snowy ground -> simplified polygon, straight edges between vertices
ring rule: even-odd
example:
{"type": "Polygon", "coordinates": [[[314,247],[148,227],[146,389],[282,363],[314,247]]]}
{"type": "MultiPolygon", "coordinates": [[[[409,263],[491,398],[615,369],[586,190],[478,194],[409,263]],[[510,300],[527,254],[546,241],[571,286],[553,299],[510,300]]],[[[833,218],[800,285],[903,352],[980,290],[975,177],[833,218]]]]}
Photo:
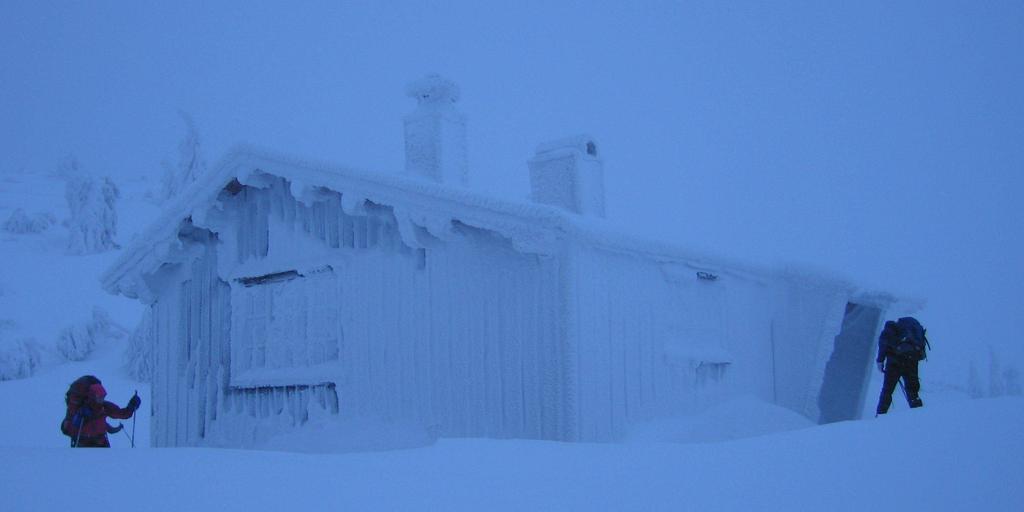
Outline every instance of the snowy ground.
{"type": "Polygon", "coordinates": [[[1014,398],[951,401],[911,411],[901,406],[884,418],[811,427],[769,406],[752,400],[732,402],[697,417],[645,426],[629,441],[619,444],[580,444],[515,440],[445,439],[414,449],[333,454],[207,449],[148,449],[146,406],[137,425],[137,449],[130,449],[127,435],[117,434],[112,450],[69,450],[57,426],[63,412],[62,394],[70,380],[86,371],[102,375],[113,400],[123,404],[135,389],[148,398],[148,389],[122,377],[116,347],[110,347],[93,361],[52,367],[31,378],[0,383],[0,400],[13,412],[2,416],[7,435],[0,439],[0,488],[5,510],[71,510],[81,505],[82,495],[61,482],[88,480],[87,488],[101,487],[120,504],[147,510],[339,510],[343,509],[424,510],[800,510],[1020,510],[1024,503],[1024,435],[1024,399],[1014,398]],[[757,437],[717,442],[708,440],[759,433],[757,437]]]}
{"type": "MultiPolygon", "coordinates": [[[[32,338],[44,351],[43,364],[30,378],[0,381],[0,399],[10,411],[0,418],[6,435],[0,438],[0,511],[80,509],[84,493],[101,487],[116,503],[148,510],[336,510],[341,508],[426,510],[676,510],[819,509],[1024,510],[1024,400],[1017,398],[970,400],[923,365],[925,409],[910,411],[897,399],[892,414],[884,418],[815,427],[796,414],[749,398],[718,405],[698,416],[635,426],[627,442],[616,444],[576,444],[514,440],[404,438],[401,429],[394,428],[387,446],[406,448],[381,451],[372,439],[355,437],[366,425],[327,431],[308,430],[306,443],[288,443],[304,452],[327,447],[334,453],[276,452],[273,438],[259,451],[149,448],[149,386],[132,381],[121,366],[125,340],[107,342],[84,362],[65,362],[51,349],[61,328],[87,318],[95,305],[107,310],[115,322],[131,330],[141,310],[136,303],[108,296],[99,289],[97,274],[117,256],[114,252],[93,256],[66,256],[62,250],[67,231],[58,224],[40,234],[0,234],[0,350],[15,339],[32,338]],[[135,426],[135,450],[124,432],[113,437],[113,450],[70,450],[57,426],[64,413],[63,394],[71,380],[88,373],[100,376],[114,401],[122,406],[136,389],[145,401],[135,426]]],[[[60,181],[47,174],[0,174],[0,223],[18,206],[32,214],[50,212],[58,220],[67,215],[60,181]]],[[[122,233],[131,233],[152,217],[156,207],[144,198],[149,183],[139,178],[122,181],[122,233]]],[[[879,384],[876,375],[866,409],[871,409],[879,384]]]]}

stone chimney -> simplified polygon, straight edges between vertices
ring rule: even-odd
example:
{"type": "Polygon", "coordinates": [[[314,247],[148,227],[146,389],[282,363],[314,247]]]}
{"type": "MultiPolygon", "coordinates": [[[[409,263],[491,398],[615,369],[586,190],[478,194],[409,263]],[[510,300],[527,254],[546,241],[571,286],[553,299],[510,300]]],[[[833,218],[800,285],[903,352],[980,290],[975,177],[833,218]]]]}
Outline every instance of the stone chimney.
{"type": "Polygon", "coordinates": [[[404,117],[406,173],[439,182],[464,186],[468,184],[468,169],[466,155],[466,118],[454,108],[461,92],[456,84],[435,74],[431,74],[406,86],[406,94],[419,102],[416,110],[404,117]]]}
{"type": "Polygon", "coordinates": [[[603,168],[603,163],[598,154],[598,147],[593,138],[587,135],[578,135],[541,144],[537,147],[535,155],[528,161],[531,189],[531,197],[534,202],[557,206],[578,214],[605,218],[605,202],[603,168]]]}

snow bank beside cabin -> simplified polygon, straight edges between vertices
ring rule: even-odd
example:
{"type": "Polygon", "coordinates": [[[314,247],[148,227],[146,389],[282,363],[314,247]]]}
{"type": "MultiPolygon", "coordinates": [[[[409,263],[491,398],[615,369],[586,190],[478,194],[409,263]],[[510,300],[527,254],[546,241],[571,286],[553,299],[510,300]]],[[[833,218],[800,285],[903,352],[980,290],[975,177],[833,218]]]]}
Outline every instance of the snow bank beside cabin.
{"type": "Polygon", "coordinates": [[[773,405],[753,396],[748,395],[729,399],[713,405],[701,413],[687,416],[642,423],[632,426],[626,440],[631,443],[648,442],[693,443],[718,442],[749,438],[815,427],[816,423],[795,412],[783,407],[773,405]]]}

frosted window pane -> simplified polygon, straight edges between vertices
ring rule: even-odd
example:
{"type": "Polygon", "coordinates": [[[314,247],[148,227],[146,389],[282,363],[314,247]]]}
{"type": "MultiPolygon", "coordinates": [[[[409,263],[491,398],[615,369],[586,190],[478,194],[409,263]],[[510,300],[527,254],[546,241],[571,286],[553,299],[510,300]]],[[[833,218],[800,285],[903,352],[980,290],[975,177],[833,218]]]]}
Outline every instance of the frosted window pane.
{"type": "Polygon", "coordinates": [[[239,279],[232,284],[232,306],[233,311],[231,345],[232,362],[231,381],[233,386],[254,387],[317,384],[331,381],[336,373],[341,335],[338,283],[335,273],[328,267],[305,275],[293,272],[239,279]]]}

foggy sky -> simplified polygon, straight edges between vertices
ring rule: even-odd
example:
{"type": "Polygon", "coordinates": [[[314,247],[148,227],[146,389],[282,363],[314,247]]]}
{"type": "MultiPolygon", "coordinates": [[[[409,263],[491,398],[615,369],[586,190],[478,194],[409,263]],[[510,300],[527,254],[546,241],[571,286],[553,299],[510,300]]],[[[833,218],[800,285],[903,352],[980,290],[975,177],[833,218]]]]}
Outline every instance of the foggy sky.
{"type": "Polygon", "coordinates": [[[52,5],[5,2],[0,19],[0,170],[50,171],[62,156],[73,152],[88,171],[116,176],[159,175],[161,159],[171,159],[184,130],[176,109],[191,113],[199,128],[210,165],[232,145],[243,141],[280,152],[385,172],[400,172],[403,164],[402,117],[414,104],[402,94],[406,82],[438,71],[462,86],[461,111],[467,114],[471,186],[497,194],[527,196],[527,161],[539,142],[581,132],[595,135],[604,156],[609,220],[622,228],[673,242],[763,263],[794,261],[839,273],[867,286],[929,301],[919,316],[930,329],[935,364],[946,364],[988,344],[1022,361],[1017,324],[1022,316],[1022,210],[1016,199],[1024,189],[1024,3],[966,2],[859,2],[852,6],[828,2],[657,2],[612,6],[605,3],[515,2],[516,7],[467,2],[280,3],[98,2],[52,5]]]}

